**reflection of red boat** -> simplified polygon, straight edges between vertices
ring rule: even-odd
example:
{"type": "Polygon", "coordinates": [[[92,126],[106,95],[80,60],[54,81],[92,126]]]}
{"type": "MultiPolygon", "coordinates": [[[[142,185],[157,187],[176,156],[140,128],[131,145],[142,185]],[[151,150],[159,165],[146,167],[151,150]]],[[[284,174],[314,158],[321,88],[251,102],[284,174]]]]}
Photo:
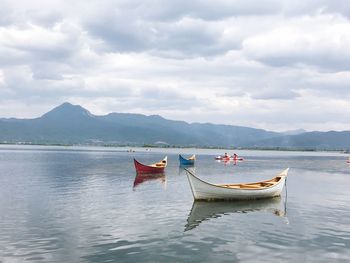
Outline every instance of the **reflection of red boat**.
{"type": "Polygon", "coordinates": [[[165,168],[167,165],[167,155],[162,161],[149,165],[145,165],[139,162],[135,159],[134,158],[134,162],[135,168],[137,173],[146,173],[150,174],[159,173],[163,173],[165,168]]]}
{"type": "Polygon", "coordinates": [[[166,182],[166,177],[164,173],[159,173],[157,174],[136,174],[136,175],[133,186],[134,188],[140,184],[141,184],[147,181],[155,180],[159,181],[163,184],[167,183],[166,182]]]}

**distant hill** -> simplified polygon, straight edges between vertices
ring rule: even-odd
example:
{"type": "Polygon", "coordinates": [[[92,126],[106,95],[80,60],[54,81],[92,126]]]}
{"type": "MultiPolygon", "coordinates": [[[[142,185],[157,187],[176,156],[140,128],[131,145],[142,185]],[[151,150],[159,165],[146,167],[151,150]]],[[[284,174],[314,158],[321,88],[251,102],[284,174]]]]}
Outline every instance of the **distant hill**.
{"type": "Polygon", "coordinates": [[[167,120],[157,115],[146,116],[141,114],[121,113],[112,113],[101,116],[94,115],[79,105],[73,105],[69,103],[64,103],[38,118],[32,119],[0,119],[0,143],[17,143],[21,142],[39,144],[93,144],[132,145],[142,145],[146,144],[153,145],[164,145],[210,147],[239,147],[266,148],[277,147],[281,148],[324,149],[350,149],[350,131],[342,132],[306,132],[299,134],[300,130],[294,131],[298,135],[290,135],[247,127],[228,125],[216,125],[208,123],[189,123],[182,121],[167,120]]]}
{"type": "Polygon", "coordinates": [[[345,150],[350,149],[350,131],[337,131],[319,132],[315,131],[313,132],[306,132],[301,134],[281,136],[262,140],[257,141],[250,144],[246,146],[250,147],[265,148],[271,147],[288,148],[308,149],[323,150],[345,150]]]}
{"type": "Polygon", "coordinates": [[[147,116],[139,114],[121,113],[112,113],[102,116],[97,116],[92,114],[87,110],[78,105],[73,105],[69,103],[64,103],[40,117],[33,119],[0,119],[0,142],[7,142],[55,143],[64,144],[88,144],[92,143],[111,144],[129,144],[133,145],[154,144],[160,141],[170,145],[187,146],[217,146],[221,147],[242,146],[257,139],[266,139],[274,137],[279,133],[264,131],[266,130],[237,126],[194,123],[190,124],[183,121],[178,121],[168,120],[156,115],[147,116]]]}

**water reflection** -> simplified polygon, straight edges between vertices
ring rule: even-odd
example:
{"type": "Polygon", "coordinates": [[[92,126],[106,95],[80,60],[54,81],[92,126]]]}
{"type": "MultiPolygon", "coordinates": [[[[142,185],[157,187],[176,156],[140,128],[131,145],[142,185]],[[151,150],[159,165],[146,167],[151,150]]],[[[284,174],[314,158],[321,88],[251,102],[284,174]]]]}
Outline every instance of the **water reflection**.
{"type": "Polygon", "coordinates": [[[245,161],[241,160],[235,160],[229,159],[225,159],[223,160],[215,160],[217,161],[215,162],[222,163],[225,165],[236,165],[245,161]]]}
{"type": "Polygon", "coordinates": [[[180,165],[179,167],[179,171],[178,174],[180,175],[184,173],[185,173],[185,169],[187,169],[193,172],[194,174],[196,170],[194,166],[184,166],[180,165]]]}
{"type": "Polygon", "coordinates": [[[180,169],[183,168],[181,169],[188,168],[194,167],[194,165],[196,164],[192,163],[194,164],[179,164],[180,169]]]}
{"type": "Polygon", "coordinates": [[[134,191],[136,187],[143,183],[147,181],[156,181],[160,182],[166,189],[166,177],[165,173],[147,174],[143,174],[145,173],[140,174],[136,173],[136,174],[133,185],[133,187],[134,191]]]}
{"type": "Polygon", "coordinates": [[[268,199],[240,201],[236,201],[232,202],[228,201],[208,202],[198,201],[194,201],[189,215],[187,221],[184,232],[195,228],[202,222],[208,220],[212,218],[217,218],[222,216],[226,214],[235,213],[244,213],[260,211],[263,212],[268,212],[281,217],[286,217],[286,202],[283,203],[281,197],[277,197],[268,199]]]}

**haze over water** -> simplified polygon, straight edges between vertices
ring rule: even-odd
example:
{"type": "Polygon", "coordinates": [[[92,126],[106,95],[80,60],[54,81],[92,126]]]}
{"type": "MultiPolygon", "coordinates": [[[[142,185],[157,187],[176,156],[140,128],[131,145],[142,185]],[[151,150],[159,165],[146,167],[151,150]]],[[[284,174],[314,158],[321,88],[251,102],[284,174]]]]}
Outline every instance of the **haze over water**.
{"type": "Polygon", "coordinates": [[[138,149],[130,154],[123,148],[46,147],[0,146],[0,262],[193,262],[295,262],[299,260],[305,262],[344,262],[350,260],[350,197],[348,189],[350,182],[350,171],[344,154],[327,152],[293,152],[235,151],[246,160],[235,165],[216,162],[213,156],[224,153],[220,150],[180,149],[138,149]],[[284,169],[290,167],[286,189],[280,198],[255,202],[234,202],[194,203],[191,191],[184,170],[179,167],[178,152],[187,155],[197,153],[195,168],[197,176],[214,183],[258,181],[271,178],[284,169]],[[165,175],[136,181],[133,157],[144,163],[151,163],[161,159],[167,154],[169,162],[165,175]]]}

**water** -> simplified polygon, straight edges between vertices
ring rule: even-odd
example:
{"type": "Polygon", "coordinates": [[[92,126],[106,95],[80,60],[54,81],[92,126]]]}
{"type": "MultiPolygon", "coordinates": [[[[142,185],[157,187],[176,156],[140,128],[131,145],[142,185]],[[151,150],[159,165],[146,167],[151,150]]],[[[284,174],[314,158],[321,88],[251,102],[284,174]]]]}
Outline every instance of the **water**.
{"type": "Polygon", "coordinates": [[[350,260],[350,171],[344,154],[336,153],[247,151],[236,151],[246,159],[236,165],[214,162],[214,155],[222,154],[222,150],[166,149],[153,149],[149,151],[138,149],[132,154],[121,148],[50,147],[0,146],[0,262],[198,262],[294,262],[298,260],[305,262],[344,262],[350,260]],[[268,179],[290,166],[286,189],[280,198],[255,202],[240,202],[194,203],[185,173],[178,165],[178,153],[197,154],[195,169],[197,176],[214,183],[252,181],[268,179]],[[136,179],[132,160],[134,156],[142,162],[149,163],[162,159],[167,153],[169,164],[164,175],[153,178],[136,179]]]}

